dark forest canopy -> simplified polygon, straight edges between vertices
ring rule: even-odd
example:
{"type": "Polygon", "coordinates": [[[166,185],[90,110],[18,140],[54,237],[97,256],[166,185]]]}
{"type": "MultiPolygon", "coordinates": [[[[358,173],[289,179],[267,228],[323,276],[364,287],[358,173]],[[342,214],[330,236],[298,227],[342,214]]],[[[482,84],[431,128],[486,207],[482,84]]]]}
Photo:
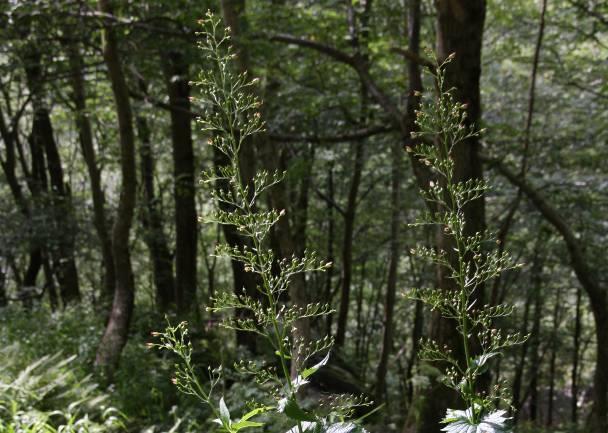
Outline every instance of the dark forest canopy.
{"type": "Polygon", "coordinates": [[[608,206],[608,3],[600,0],[7,0],[0,8],[0,432],[114,431],[169,432],[221,431],[438,433],[472,425],[479,432],[608,432],[608,282],[607,278],[608,206]]]}

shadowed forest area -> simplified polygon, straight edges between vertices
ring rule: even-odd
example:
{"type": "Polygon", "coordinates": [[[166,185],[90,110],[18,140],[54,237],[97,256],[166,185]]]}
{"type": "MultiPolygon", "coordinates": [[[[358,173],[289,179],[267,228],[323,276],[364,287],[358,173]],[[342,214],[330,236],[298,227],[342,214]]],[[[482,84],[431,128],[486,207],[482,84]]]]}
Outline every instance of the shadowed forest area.
{"type": "Polygon", "coordinates": [[[3,0],[0,7],[0,433],[224,432],[321,433],[447,433],[566,432],[608,433],[608,164],[608,1],[587,0],[3,0]]]}

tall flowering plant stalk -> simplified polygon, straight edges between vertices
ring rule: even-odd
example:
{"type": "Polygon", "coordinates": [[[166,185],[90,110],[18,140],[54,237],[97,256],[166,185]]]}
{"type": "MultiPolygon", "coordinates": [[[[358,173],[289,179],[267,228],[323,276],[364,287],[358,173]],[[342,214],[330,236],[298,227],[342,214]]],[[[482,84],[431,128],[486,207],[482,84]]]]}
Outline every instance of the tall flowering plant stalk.
{"type": "Polygon", "coordinates": [[[480,377],[487,371],[492,359],[501,355],[503,351],[524,341],[526,337],[516,334],[505,334],[495,327],[496,320],[511,315],[514,306],[504,304],[496,305],[479,305],[480,292],[485,284],[507,270],[517,267],[512,261],[508,253],[497,251],[495,237],[489,232],[467,233],[464,207],[481,198],[489,187],[483,179],[458,180],[455,175],[454,152],[470,138],[478,136],[480,132],[466,122],[466,106],[456,101],[453,96],[453,89],[446,89],[445,70],[454,55],[438,66],[435,71],[436,95],[423,96],[423,101],[416,118],[417,132],[411,134],[421,142],[406,149],[430,168],[434,176],[429,185],[420,191],[429,208],[412,226],[437,226],[447,238],[450,251],[424,247],[411,249],[414,255],[443,268],[453,286],[453,290],[415,288],[410,293],[411,298],[420,300],[446,319],[454,321],[460,340],[459,347],[448,347],[430,339],[422,340],[420,355],[422,360],[444,366],[442,379],[444,384],[458,393],[465,405],[465,410],[448,409],[442,430],[449,433],[496,433],[509,431],[505,410],[498,409],[496,402],[507,401],[505,384],[497,384],[488,392],[479,392],[480,377]]]}
{"type": "Polygon", "coordinates": [[[223,316],[222,326],[241,332],[250,332],[267,341],[274,349],[277,362],[260,365],[252,361],[241,361],[234,366],[237,371],[252,378],[254,383],[267,392],[267,400],[256,402],[251,410],[237,420],[233,419],[222,396],[217,404],[214,392],[221,378],[221,369],[209,369],[209,378],[202,383],[192,362],[192,345],[187,336],[187,326],[184,322],[156,334],[161,341],[153,346],[175,353],[179,359],[173,381],[182,392],[196,397],[211,408],[221,431],[233,433],[246,428],[262,428],[265,424],[257,417],[264,413],[283,417],[294,426],[287,433],[350,433],[365,431],[355,422],[347,421],[354,407],[368,402],[356,396],[334,396],[312,406],[303,404],[300,391],[315,373],[328,362],[334,339],[326,337],[313,341],[305,341],[294,336],[296,323],[332,313],[330,305],[311,303],[303,306],[290,304],[285,299],[293,277],[298,274],[325,270],[332,264],[317,259],[315,252],[307,251],[304,256],[279,259],[267,245],[271,229],[285,214],[285,210],[267,209],[258,201],[263,193],[283,180],[284,173],[260,170],[250,179],[243,179],[240,168],[239,155],[242,148],[251,145],[251,138],[265,129],[259,110],[261,104],[254,92],[256,80],[234,72],[232,63],[235,55],[230,44],[229,29],[222,28],[219,19],[209,13],[203,23],[199,47],[204,53],[208,63],[194,84],[199,88],[204,115],[198,119],[203,131],[209,135],[209,144],[225,157],[226,165],[207,171],[201,181],[208,189],[216,205],[212,213],[200,220],[210,223],[234,226],[245,240],[244,246],[218,245],[215,254],[242,263],[245,271],[256,275],[256,294],[226,292],[217,296],[206,310],[223,316]]]}

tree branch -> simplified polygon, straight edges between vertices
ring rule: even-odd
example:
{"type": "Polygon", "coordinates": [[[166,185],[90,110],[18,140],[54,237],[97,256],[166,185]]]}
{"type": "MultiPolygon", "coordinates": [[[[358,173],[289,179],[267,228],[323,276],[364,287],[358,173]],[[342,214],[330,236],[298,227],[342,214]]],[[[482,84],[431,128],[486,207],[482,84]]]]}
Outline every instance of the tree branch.
{"type": "Polygon", "coordinates": [[[325,136],[311,135],[293,135],[277,133],[270,133],[269,138],[275,141],[292,142],[332,143],[345,142],[362,139],[377,135],[393,132],[396,129],[385,126],[372,126],[366,128],[334,135],[325,136]]]}
{"type": "Polygon", "coordinates": [[[355,68],[356,62],[354,57],[338,49],[329,45],[307,39],[301,38],[287,34],[278,34],[270,36],[270,41],[287,43],[312,49],[335,59],[336,60],[349,65],[355,68]]]}
{"type": "Polygon", "coordinates": [[[393,52],[400,55],[406,59],[426,68],[435,76],[436,65],[434,62],[426,58],[411,50],[398,47],[394,47],[390,49],[393,52]]]}
{"type": "Polygon", "coordinates": [[[497,159],[482,157],[483,161],[489,164],[490,167],[495,169],[514,185],[518,187],[526,196],[543,216],[558,232],[562,237],[567,247],[569,254],[572,267],[579,281],[588,294],[591,302],[604,306],[606,305],[606,294],[604,290],[596,279],[593,271],[590,267],[584,253],[581,243],[572,229],[570,224],[564,219],[558,210],[554,207],[531,185],[522,177],[510,170],[507,166],[497,159]]]}

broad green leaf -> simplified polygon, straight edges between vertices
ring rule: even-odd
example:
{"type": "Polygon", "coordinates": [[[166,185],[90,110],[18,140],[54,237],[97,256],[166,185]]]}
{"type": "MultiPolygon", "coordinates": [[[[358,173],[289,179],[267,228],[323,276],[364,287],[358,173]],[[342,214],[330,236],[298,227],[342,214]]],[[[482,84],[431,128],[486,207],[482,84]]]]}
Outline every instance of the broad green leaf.
{"type": "Polygon", "coordinates": [[[316,421],[316,418],[311,414],[299,407],[296,401],[290,398],[287,402],[284,408],[284,412],[288,417],[297,421],[309,421],[311,422],[316,421]]]}

